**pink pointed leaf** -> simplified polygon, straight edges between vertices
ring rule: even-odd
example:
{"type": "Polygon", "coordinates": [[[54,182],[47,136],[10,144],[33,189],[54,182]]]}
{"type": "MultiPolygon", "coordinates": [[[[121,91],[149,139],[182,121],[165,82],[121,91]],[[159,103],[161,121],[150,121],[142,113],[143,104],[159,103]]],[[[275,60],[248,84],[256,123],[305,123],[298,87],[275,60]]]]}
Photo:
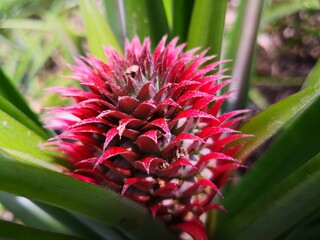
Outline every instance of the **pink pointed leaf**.
{"type": "Polygon", "coordinates": [[[104,150],[108,147],[110,143],[113,139],[115,136],[119,134],[119,130],[117,128],[113,128],[109,130],[106,134],[105,143],[104,141],[103,150],[104,150]]]}
{"type": "Polygon", "coordinates": [[[130,186],[133,186],[141,190],[149,192],[152,188],[156,182],[154,179],[138,178],[128,178],[126,179],[125,179],[123,187],[121,193],[121,195],[124,195],[127,190],[130,186]]]}
{"type": "Polygon", "coordinates": [[[227,120],[237,115],[249,112],[251,110],[237,110],[235,111],[229,112],[224,114],[219,117],[218,117],[221,123],[222,123],[227,120]]]}
{"type": "Polygon", "coordinates": [[[155,204],[157,205],[154,205],[150,207],[149,208],[151,212],[154,219],[156,218],[156,215],[158,211],[162,206],[159,204],[155,204]]]}
{"type": "Polygon", "coordinates": [[[87,125],[100,124],[105,125],[109,127],[115,127],[116,125],[109,121],[105,119],[93,117],[91,118],[84,119],[70,126],[70,129],[85,125],[87,125]]]}
{"type": "Polygon", "coordinates": [[[225,138],[220,139],[213,145],[211,149],[214,151],[220,151],[223,147],[231,142],[241,139],[249,137],[250,137],[254,136],[250,134],[233,134],[235,135],[230,135],[225,137],[225,138]]]}
{"type": "Polygon", "coordinates": [[[171,178],[176,177],[185,177],[190,175],[194,175],[198,171],[197,167],[193,166],[193,164],[188,160],[183,158],[179,158],[181,159],[176,160],[169,166],[157,172],[159,175],[160,176],[171,178]]]}
{"type": "Polygon", "coordinates": [[[126,113],[130,114],[139,106],[140,102],[140,101],[135,98],[134,98],[130,96],[123,96],[118,98],[118,105],[119,109],[120,109],[126,113]]]}
{"type": "Polygon", "coordinates": [[[168,197],[173,197],[177,191],[178,189],[177,185],[173,183],[169,182],[171,183],[166,183],[164,186],[159,188],[153,192],[154,197],[155,196],[168,197]]]}
{"type": "Polygon", "coordinates": [[[152,129],[155,127],[160,128],[164,133],[171,134],[170,131],[169,126],[168,128],[167,120],[164,118],[158,118],[154,120],[141,129],[141,131],[144,131],[152,129]]]}
{"type": "Polygon", "coordinates": [[[227,164],[219,165],[215,170],[214,168],[214,173],[216,176],[222,173],[226,172],[230,170],[235,170],[239,168],[244,168],[248,167],[242,164],[232,163],[234,164],[227,164]]]}
{"type": "Polygon", "coordinates": [[[157,136],[159,131],[157,130],[151,130],[147,132],[146,132],[138,137],[136,141],[135,142],[141,151],[150,153],[153,152],[157,152],[159,149],[158,140],[158,136],[157,136]]]}
{"type": "Polygon", "coordinates": [[[133,163],[134,167],[143,171],[145,171],[149,174],[150,173],[154,173],[158,167],[158,165],[165,162],[163,159],[155,157],[146,157],[146,158],[139,160],[138,160],[133,163]]]}
{"type": "Polygon", "coordinates": [[[203,111],[199,111],[190,109],[186,110],[185,110],[179,113],[171,122],[176,122],[181,119],[184,118],[204,118],[213,119],[219,121],[219,120],[212,115],[204,112],[203,111]]]}
{"type": "Polygon", "coordinates": [[[214,152],[210,153],[205,155],[206,156],[201,157],[199,161],[196,163],[196,167],[200,169],[207,166],[210,162],[215,161],[219,159],[220,160],[226,160],[235,162],[239,162],[238,161],[230,156],[224,154],[219,152],[214,152]]]}
{"type": "Polygon", "coordinates": [[[139,105],[132,114],[133,117],[140,119],[144,119],[148,116],[149,116],[151,112],[155,109],[156,109],[156,105],[155,107],[153,100],[147,100],[139,105]]]}
{"type": "Polygon", "coordinates": [[[102,118],[113,119],[120,120],[124,118],[130,118],[130,115],[127,114],[120,111],[110,110],[106,110],[102,112],[96,117],[98,118],[102,118]]]}
{"type": "Polygon", "coordinates": [[[142,87],[137,96],[137,99],[140,101],[145,101],[152,98],[154,94],[155,90],[153,89],[151,90],[152,86],[151,88],[151,83],[150,81],[146,83],[142,86],[142,87]]]}
{"type": "Polygon", "coordinates": [[[193,221],[185,222],[173,225],[172,227],[176,228],[187,233],[195,240],[207,240],[207,235],[204,227],[202,221],[201,223],[199,219],[198,221],[193,221]]]}
{"type": "Polygon", "coordinates": [[[95,168],[100,164],[104,162],[106,160],[117,155],[121,155],[123,157],[127,160],[132,161],[137,158],[137,154],[127,149],[120,147],[112,146],[108,148],[107,148],[103,154],[99,159],[97,163],[95,164],[95,168]]]}
{"type": "Polygon", "coordinates": [[[204,212],[206,212],[213,209],[217,209],[221,211],[226,212],[227,210],[222,206],[218,204],[216,204],[212,203],[204,207],[204,212]]]}
{"type": "Polygon", "coordinates": [[[218,187],[209,180],[207,179],[201,179],[198,181],[181,193],[181,197],[185,197],[191,195],[199,191],[199,187],[209,187],[219,194],[221,197],[222,195],[218,187]]]}
{"type": "Polygon", "coordinates": [[[173,139],[172,143],[175,143],[180,142],[184,140],[189,140],[196,141],[204,143],[203,139],[193,134],[185,132],[182,133],[181,133],[174,139],[173,139]]]}
{"type": "Polygon", "coordinates": [[[176,102],[180,104],[181,103],[188,100],[195,98],[210,98],[213,96],[204,92],[196,91],[188,91],[185,93],[176,100],[176,102]]]}

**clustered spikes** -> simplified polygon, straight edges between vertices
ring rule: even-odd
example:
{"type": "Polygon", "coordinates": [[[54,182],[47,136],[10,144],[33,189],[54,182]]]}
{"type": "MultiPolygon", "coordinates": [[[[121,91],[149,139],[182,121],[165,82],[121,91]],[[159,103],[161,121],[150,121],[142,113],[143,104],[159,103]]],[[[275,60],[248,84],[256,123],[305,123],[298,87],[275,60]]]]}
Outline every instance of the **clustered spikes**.
{"type": "Polygon", "coordinates": [[[90,55],[76,60],[77,66],[70,67],[73,71],[71,78],[79,81],[84,89],[64,88],[55,88],[50,90],[60,93],[64,97],[74,98],[76,104],[70,107],[56,108],[50,112],[53,116],[48,123],[54,129],[61,134],[50,140],[47,144],[64,153],[66,158],[74,167],[69,174],[80,179],[97,184],[113,190],[149,208],[153,216],[160,218],[178,232],[187,232],[195,239],[206,239],[206,234],[199,216],[211,209],[224,209],[211,201],[217,193],[221,195],[219,188],[228,181],[231,173],[241,165],[233,156],[241,146],[228,143],[247,136],[232,129],[235,124],[243,118],[244,109],[219,115],[219,111],[223,102],[230,94],[219,95],[218,90],[230,83],[230,80],[219,81],[226,76],[214,70],[223,62],[208,63],[214,56],[205,56],[207,50],[197,54],[199,48],[184,52],[185,44],[177,45],[177,37],[167,44],[164,36],[152,54],[149,39],[145,39],[142,46],[137,37],[126,43],[125,57],[120,56],[116,51],[110,48],[105,48],[108,64],[90,55]]]}

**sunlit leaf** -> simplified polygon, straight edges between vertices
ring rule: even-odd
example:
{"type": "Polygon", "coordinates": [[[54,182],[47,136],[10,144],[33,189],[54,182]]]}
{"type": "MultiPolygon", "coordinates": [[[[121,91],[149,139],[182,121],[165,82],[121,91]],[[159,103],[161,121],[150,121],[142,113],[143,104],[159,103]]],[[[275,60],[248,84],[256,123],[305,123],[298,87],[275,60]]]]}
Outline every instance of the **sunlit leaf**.
{"type": "Polygon", "coordinates": [[[0,88],[0,96],[1,96],[6,99],[12,104],[16,106],[26,115],[33,121],[38,125],[41,126],[41,125],[35,113],[31,110],[26,101],[22,95],[19,91],[12,83],[7,77],[4,73],[0,67],[0,77],[1,81],[0,88]]]}
{"type": "Polygon", "coordinates": [[[101,14],[98,9],[93,0],[80,0],[80,6],[82,15],[86,30],[86,35],[89,45],[90,53],[102,60],[107,60],[104,53],[103,46],[111,46],[115,49],[120,53],[122,53],[122,50],[105,18],[101,14]]]}
{"type": "Polygon", "coordinates": [[[47,152],[42,149],[42,145],[45,140],[34,132],[26,127],[21,123],[16,120],[4,112],[0,110],[0,148],[4,151],[16,156],[21,155],[30,156],[26,159],[34,159],[33,163],[37,163],[37,160],[46,164],[45,161],[53,161],[53,159],[47,152]]]}
{"type": "Polygon", "coordinates": [[[187,40],[189,49],[200,46],[205,48],[210,47],[209,53],[213,55],[217,55],[220,57],[221,48],[224,29],[225,18],[227,2],[226,0],[196,0],[193,8],[190,25],[189,27],[187,40]]]}
{"type": "Polygon", "coordinates": [[[4,111],[5,112],[12,117],[36,133],[40,136],[45,139],[49,137],[49,135],[48,133],[44,131],[44,129],[40,127],[35,123],[31,120],[30,120],[28,116],[27,116],[17,108],[11,103],[1,96],[0,97],[0,110],[4,111]]]}

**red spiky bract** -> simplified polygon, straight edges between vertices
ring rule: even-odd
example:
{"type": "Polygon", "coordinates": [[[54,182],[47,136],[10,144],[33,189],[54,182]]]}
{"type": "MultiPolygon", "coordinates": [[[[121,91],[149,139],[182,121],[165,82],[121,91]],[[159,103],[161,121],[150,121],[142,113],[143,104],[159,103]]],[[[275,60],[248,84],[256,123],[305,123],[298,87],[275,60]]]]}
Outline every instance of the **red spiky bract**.
{"type": "Polygon", "coordinates": [[[195,240],[207,239],[203,224],[200,220],[200,215],[211,209],[224,209],[211,201],[215,195],[220,193],[219,188],[228,181],[231,173],[242,165],[232,157],[241,145],[229,147],[228,143],[247,136],[231,129],[240,120],[245,110],[235,111],[219,115],[219,111],[224,101],[229,97],[229,92],[220,96],[217,92],[231,81],[229,80],[219,81],[225,77],[222,72],[214,71],[222,62],[207,63],[214,57],[205,57],[206,51],[198,53],[198,49],[183,52],[185,44],[177,45],[177,37],[167,44],[164,36],[152,54],[149,39],[145,39],[142,46],[137,37],[131,42],[126,42],[125,58],[111,48],[105,48],[108,64],[90,55],[76,60],[76,66],[70,66],[74,73],[69,77],[80,82],[84,89],[62,88],[50,89],[66,97],[72,98],[76,101],[72,107],[56,108],[50,113],[54,115],[49,122],[50,127],[61,133],[47,143],[65,154],[65,159],[74,165],[69,174],[82,180],[97,184],[117,192],[149,208],[153,216],[160,218],[173,228],[183,232],[188,232],[195,240]]]}

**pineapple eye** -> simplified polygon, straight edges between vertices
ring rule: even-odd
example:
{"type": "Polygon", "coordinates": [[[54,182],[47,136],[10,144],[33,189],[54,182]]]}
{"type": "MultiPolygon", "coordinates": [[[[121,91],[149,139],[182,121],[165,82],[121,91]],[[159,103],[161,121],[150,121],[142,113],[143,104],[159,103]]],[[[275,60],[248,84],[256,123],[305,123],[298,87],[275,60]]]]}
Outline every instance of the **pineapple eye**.
{"type": "Polygon", "coordinates": [[[139,66],[135,65],[134,65],[130,66],[130,67],[126,69],[125,74],[133,78],[135,77],[139,69],[139,66]]]}

